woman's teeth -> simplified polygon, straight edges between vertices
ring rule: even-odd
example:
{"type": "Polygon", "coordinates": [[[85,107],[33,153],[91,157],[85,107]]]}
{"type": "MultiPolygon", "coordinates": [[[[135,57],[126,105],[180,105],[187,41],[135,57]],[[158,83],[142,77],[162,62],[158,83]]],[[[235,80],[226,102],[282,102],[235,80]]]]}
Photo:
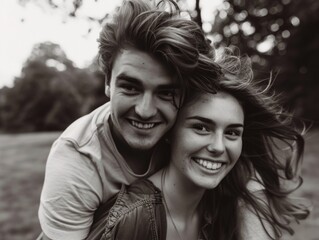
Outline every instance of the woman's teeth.
{"type": "Polygon", "coordinates": [[[205,160],[201,159],[195,159],[196,162],[200,165],[210,170],[215,170],[220,169],[223,164],[222,163],[218,163],[205,160]]]}

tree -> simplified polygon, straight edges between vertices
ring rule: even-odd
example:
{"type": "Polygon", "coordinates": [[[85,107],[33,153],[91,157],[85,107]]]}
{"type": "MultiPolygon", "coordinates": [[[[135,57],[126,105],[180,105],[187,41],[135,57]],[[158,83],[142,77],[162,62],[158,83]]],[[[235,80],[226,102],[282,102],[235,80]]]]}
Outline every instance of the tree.
{"type": "Polygon", "coordinates": [[[312,102],[318,99],[319,84],[317,80],[319,68],[318,62],[316,59],[319,49],[319,35],[317,29],[319,18],[318,12],[319,8],[319,2],[314,0],[297,1],[285,0],[258,0],[254,1],[236,0],[229,0],[224,2],[224,7],[217,12],[215,23],[210,34],[217,46],[235,45],[239,48],[242,54],[245,53],[252,57],[256,78],[265,78],[270,71],[275,72],[276,78],[274,86],[278,92],[282,92],[285,97],[285,104],[288,108],[295,109],[298,115],[317,121],[319,120],[319,107],[312,102]]]}
{"type": "Polygon", "coordinates": [[[87,69],[79,69],[74,67],[72,62],[67,58],[64,52],[59,45],[48,42],[35,45],[30,56],[24,65],[20,77],[15,79],[13,88],[4,90],[6,91],[2,96],[2,105],[3,113],[1,118],[3,128],[9,131],[32,131],[55,130],[62,130],[75,119],[92,109],[92,105],[96,106],[95,97],[92,93],[101,85],[99,80],[95,74],[87,69]]]}
{"type": "MultiPolygon", "coordinates": [[[[315,102],[319,100],[319,96],[317,93],[319,89],[318,77],[319,65],[317,60],[319,45],[317,28],[319,19],[319,2],[315,0],[294,1],[292,0],[257,0],[253,1],[243,0],[224,0],[223,7],[216,11],[214,22],[207,23],[202,21],[200,4],[201,0],[195,0],[195,9],[188,9],[189,13],[200,26],[211,25],[211,31],[206,29],[208,36],[212,38],[216,47],[223,46],[237,46],[241,54],[246,54],[250,56],[252,60],[256,78],[264,79],[269,77],[271,71],[276,78],[274,88],[284,96],[284,103],[288,109],[296,109],[296,114],[319,122],[319,106],[315,102]]],[[[84,3],[84,0],[70,0],[72,3],[71,7],[65,10],[67,15],[72,18],[80,17],[78,14],[84,3]]],[[[22,3],[31,2],[37,2],[55,9],[62,9],[66,2],[47,0],[48,1],[25,0],[18,0],[22,3]]],[[[98,22],[100,25],[108,16],[107,12],[102,17],[98,18],[87,16],[87,20],[98,22]]],[[[188,0],[175,0],[182,3],[188,0]]],[[[95,0],[98,2],[103,0],[95,0]]]]}

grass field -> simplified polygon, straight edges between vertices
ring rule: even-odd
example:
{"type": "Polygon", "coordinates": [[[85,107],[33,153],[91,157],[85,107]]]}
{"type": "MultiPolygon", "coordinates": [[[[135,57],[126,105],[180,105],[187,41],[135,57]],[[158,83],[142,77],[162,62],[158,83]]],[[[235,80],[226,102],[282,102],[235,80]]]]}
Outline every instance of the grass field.
{"type": "MultiPolygon", "coordinates": [[[[30,134],[6,135],[0,135],[0,240],[30,240],[35,239],[40,232],[40,228],[37,217],[38,204],[44,176],[45,164],[50,147],[53,141],[58,137],[59,133],[34,133],[30,134]]],[[[298,194],[306,197],[312,201],[313,209],[311,216],[300,225],[296,226],[296,233],[292,239],[295,240],[319,240],[319,185],[316,177],[319,175],[319,143],[319,131],[312,131],[307,136],[306,151],[302,173],[304,178],[304,184],[300,190],[298,190],[298,194]]]]}

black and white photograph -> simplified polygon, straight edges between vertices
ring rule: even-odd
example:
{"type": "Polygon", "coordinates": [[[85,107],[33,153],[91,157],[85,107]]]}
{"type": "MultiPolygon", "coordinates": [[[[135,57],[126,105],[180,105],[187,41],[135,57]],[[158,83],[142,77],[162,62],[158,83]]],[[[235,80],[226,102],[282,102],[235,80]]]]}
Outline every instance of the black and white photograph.
{"type": "Polygon", "coordinates": [[[0,240],[253,240],[319,240],[319,187],[317,177],[319,170],[319,1],[315,0],[41,0],[2,0],[0,7],[0,240]]]}

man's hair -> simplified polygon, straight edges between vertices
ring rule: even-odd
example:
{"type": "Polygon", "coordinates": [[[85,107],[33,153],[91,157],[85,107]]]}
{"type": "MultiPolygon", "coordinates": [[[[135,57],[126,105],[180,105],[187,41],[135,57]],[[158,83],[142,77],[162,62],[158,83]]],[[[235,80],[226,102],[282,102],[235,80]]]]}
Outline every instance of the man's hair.
{"type": "Polygon", "coordinates": [[[160,1],[157,5],[153,1],[139,0],[126,0],[113,16],[110,22],[105,25],[100,33],[99,44],[99,56],[101,65],[106,76],[106,80],[108,85],[111,78],[112,66],[117,55],[121,49],[132,47],[145,52],[149,54],[161,62],[171,73],[175,77],[184,94],[195,86],[200,88],[209,85],[211,93],[215,91],[215,87],[211,79],[216,78],[219,70],[214,62],[210,60],[214,55],[214,50],[210,43],[206,38],[202,30],[194,21],[182,17],[176,2],[169,0],[160,1]]]}

